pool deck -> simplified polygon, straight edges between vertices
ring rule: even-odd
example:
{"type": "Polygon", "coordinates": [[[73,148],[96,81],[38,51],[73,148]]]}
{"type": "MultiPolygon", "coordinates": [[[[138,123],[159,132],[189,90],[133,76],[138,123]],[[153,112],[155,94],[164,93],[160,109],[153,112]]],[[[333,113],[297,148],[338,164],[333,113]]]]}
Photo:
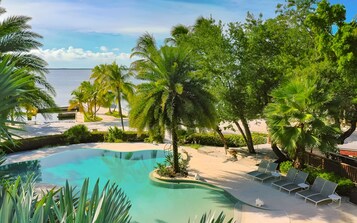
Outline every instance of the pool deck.
{"type": "MultiPolygon", "coordinates": [[[[217,154],[222,154],[223,148],[214,148],[218,153],[207,153],[187,147],[183,147],[189,154],[191,158],[190,165],[190,174],[198,173],[206,182],[224,189],[245,203],[242,208],[240,218],[242,223],[254,223],[258,222],[271,223],[269,222],[290,223],[311,222],[311,223],[334,222],[336,223],[357,222],[357,205],[348,202],[347,198],[343,197],[341,206],[337,208],[326,204],[321,204],[316,207],[311,203],[305,203],[304,200],[288,194],[270,186],[270,183],[262,183],[248,179],[245,173],[256,169],[256,164],[260,161],[255,157],[249,156],[241,157],[235,162],[227,160],[226,156],[217,154]],[[254,207],[255,201],[258,198],[264,201],[264,209],[259,209],[254,207]]],[[[31,160],[47,156],[62,151],[83,148],[92,148],[105,149],[117,151],[129,151],[155,149],[163,149],[165,144],[155,145],[144,143],[120,143],[116,144],[110,143],[93,143],[89,144],[82,144],[49,148],[33,151],[24,152],[8,155],[6,163],[10,163],[31,160]]],[[[260,149],[270,146],[268,145],[262,145],[260,149]]]]}

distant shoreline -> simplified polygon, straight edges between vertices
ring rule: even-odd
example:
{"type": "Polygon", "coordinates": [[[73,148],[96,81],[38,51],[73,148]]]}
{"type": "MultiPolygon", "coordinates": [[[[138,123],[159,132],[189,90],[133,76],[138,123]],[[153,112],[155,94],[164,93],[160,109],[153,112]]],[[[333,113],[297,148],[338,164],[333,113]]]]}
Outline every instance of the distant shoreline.
{"type": "Polygon", "coordinates": [[[92,68],[48,68],[48,70],[92,70],[92,68]]]}

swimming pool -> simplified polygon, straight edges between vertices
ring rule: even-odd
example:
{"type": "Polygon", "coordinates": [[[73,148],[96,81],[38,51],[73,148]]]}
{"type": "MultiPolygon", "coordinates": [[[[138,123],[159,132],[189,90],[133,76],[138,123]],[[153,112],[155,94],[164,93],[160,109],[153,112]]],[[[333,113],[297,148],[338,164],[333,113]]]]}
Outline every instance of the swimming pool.
{"type": "Polygon", "coordinates": [[[13,174],[25,175],[30,172],[35,173],[39,182],[61,185],[64,185],[67,179],[71,185],[76,185],[81,186],[85,178],[89,178],[92,186],[99,177],[102,187],[109,180],[116,183],[121,187],[128,197],[132,204],[130,211],[132,218],[132,222],[149,223],[178,223],[187,222],[189,218],[192,220],[211,210],[218,215],[221,211],[225,212],[227,219],[233,217],[233,210],[236,203],[224,193],[220,191],[197,185],[177,184],[167,187],[161,187],[151,181],[149,177],[150,172],[155,168],[157,162],[162,162],[165,156],[164,152],[159,150],[150,150],[131,152],[115,152],[106,150],[94,149],[77,149],[58,153],[38,160],[12,164],[5,167],[13,172],[13,174]]]}

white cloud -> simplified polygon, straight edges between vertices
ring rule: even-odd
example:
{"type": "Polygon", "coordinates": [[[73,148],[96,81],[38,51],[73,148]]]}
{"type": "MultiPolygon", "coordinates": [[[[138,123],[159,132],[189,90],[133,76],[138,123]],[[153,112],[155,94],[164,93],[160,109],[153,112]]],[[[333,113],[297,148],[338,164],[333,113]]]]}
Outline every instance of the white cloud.
{"type": "Polygon", "coordinates": [[[81,48],[77,48],[70,46],[72,47],[57,49],[43,49],[33,50],[30,52],[42,58],[48,62],[50,67],[58,67],[65,63],[69,67],[93,67],[96,65],[104,63],[111,63],[115,61],[119,64],[128,65],[136,58],[130,58],[130,53],[123,53],[125,52],[118,53],[107,51],[109,52],[94,52],[89,50],[85,50],[81,48]]]}
{"type": "Polygon", "coordinates": [[[103,52],[107,52],[108,50],[109,49],[105,46],[100,46],[100,50],[103,52]]]}

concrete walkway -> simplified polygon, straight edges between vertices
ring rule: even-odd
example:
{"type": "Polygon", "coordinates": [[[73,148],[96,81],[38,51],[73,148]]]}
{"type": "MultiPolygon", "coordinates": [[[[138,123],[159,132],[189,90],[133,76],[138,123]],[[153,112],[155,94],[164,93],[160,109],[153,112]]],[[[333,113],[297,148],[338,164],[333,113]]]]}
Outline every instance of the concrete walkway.
{"type": "MultiPolygon", "coordinates": [[[[328,222],[352,222],[357,222],[357,206],[346,201],[344,197],[341,207],[335,208],[325,204],[320,205],[316,207],[311,203],[306,203],[301,199],[280,191],[271,187],[269,182],[262,184],[247,178],[245,173],[256,169],[255,164],[259,162],[258,158],[249,156],[243,157],[235,162],[229,161],[222,153],[223,148],[215,148],[209,152],[205,152],[205,148],[197,150],[187,147],[182,148],[187,151],[191,157],[190,166],[190,174],[198,173],[207,182],[223,188],[246,204],[242,207],[240,218],[242,223],[271,222],[287,223],[290,222],[296,223],[305,222],[317,223],[328,222]],[[259,209],[252,206],[257,198],[263,200],[265,204],[263,209],[259,209]]],[[[17,162],[35,159],[66,150],[82,148],[97,148],[108,149],[118,151],[128,151],[152,149],[163,149],[165,144],[156,145],[141,143],[122,143],[118,144],[106,143],[94,143],[90,144],[84,144],[50,148],[9,155],[7,159],[7,163],[17,162]]],[[[265,150],[264,146],[260,146],[257,150],[265,150]]]]}

